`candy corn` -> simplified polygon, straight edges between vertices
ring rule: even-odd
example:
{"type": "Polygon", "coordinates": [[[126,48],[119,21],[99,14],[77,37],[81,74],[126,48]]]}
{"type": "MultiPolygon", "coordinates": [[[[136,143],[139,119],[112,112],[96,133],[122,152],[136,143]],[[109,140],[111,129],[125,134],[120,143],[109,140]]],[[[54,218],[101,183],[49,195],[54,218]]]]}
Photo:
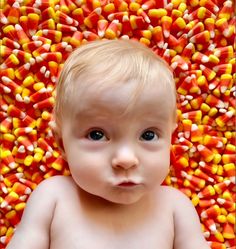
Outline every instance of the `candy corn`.
{"type": "Polygon", "coordinates": [[[35,0],[37,1],[6,1],[0,12],[0,21],[2,29],[0,36],[0,110],[1,152],[2,158],[0,170],[0,187],[3,231],[0,237],[0,247],[5,248],[19,222],[29,194],[42,180],[57,174],[69,175],[70,173],[58,150],[49,125],[54,104],[54,89],[61,69],[66,59],[75,48],[87,42],[99,39],[134,39],[149,47],[169,64],[174,72],[178,101],[178,126],[174,132],[172,141],[171,170],[164,184],[178,188],[191,199],[200,217],[204,230],[204,235],[212,248],[233,248],[234,235],[232,229],[235,223],[235,145],[235,79],[235,21],[233,0],[215,0],[159,1],[149,0],[139,1],[120,0],[108,1],[94,0],[80,1],[64,0],[50,1],[35,0]]]}

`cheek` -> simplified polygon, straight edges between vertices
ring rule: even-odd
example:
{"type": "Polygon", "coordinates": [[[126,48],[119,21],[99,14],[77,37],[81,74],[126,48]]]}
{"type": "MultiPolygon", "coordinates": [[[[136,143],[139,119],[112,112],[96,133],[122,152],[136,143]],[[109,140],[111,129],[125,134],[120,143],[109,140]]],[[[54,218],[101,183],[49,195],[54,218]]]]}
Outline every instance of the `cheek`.
{"type": "Polygon", "coordinates": [[[85,183],[88,182],[93,183],[91,182],[99,181],[99,176],[102,176],[104,173],[105,168],[104,168],[107,164],[104,159],[104,158],[101,154],[95,153],[87,153],[84,151],[73,151],[75,152],[70,151],[67,158],[68,164],[73,178],[73,175],[77,180],[77,181],[85,183]]]}
{"type": "Polygon", "coordinates": [[[148,165],[147,166],[148,170],[149,169],[147,173],[150,180],[151,183],[152,181],[152,184],[160,184],[163,182],[169,171],[170,161],[170,155],[167,150],[166,152],[161,153],[157,153],[151,157],[150,156],[147,160],[148,165]]]}
{"type": "Polygon", "coordinates": [[[91,164],[86,164],[81,161],[79,161],[78,164],[69,163],[69,166],[71,174],[72,177],[79,187],[83,189],[88,192],[93,193],[96,188],[96,186],[101,182],[101,178],[100,180],[102,174],[99,172],[98,168],[91,166],[91,164]]]}

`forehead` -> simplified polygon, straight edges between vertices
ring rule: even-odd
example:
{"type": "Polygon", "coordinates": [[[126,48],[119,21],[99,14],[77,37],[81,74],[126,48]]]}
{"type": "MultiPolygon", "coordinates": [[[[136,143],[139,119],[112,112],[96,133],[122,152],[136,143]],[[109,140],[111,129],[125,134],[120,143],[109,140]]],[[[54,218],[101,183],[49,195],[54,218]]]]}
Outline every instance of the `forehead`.
{"type": "Polygon", "coordinates": [[[77,96],[77,104],[74,105],[74,115],[78,118],[101,117],[116,117],[114,118],[123,117],[127,118],[134,117],[146,117],[144,118],[153,117],[161,118],[164,120],[170,119],[173,115],[173,106],[175,101],[170,93],[170,87],[167,87],[166,84],[151,84],[142,85],[142,87],[137,87],[140,85],[135,80],[123,83],[119,82],[108,88],[100,88],[91,87],[86,89],[81,96],[77,96]]]}

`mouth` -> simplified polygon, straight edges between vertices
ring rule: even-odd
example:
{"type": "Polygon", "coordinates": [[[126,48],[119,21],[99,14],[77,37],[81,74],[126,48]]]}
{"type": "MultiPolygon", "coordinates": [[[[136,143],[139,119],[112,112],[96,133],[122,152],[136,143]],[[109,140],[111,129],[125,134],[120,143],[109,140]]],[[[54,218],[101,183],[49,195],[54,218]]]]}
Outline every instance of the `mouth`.
{"type": "Polygon", "coordinates": [[[125,187],[130,187],[138,185],[138,184],[131,182],[125,182],[118,184],[118,186],[125,187]]]}
{"type": "Polygon", "coordinates": [[[140,185],[141,184],[131,181],[123,181],[118,184],[116,185],[119,187],[126,188],[130,188],[135,187],[140,185]]]}

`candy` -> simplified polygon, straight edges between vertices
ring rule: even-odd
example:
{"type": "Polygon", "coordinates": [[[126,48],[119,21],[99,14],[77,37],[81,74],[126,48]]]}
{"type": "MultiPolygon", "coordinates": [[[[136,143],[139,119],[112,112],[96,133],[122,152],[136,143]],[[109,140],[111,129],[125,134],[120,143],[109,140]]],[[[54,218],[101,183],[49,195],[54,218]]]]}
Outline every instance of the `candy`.
{"type": "Polygon", "coordinates": [[[214,182],[214,179],[211,177],[210,177],[200,169],[199,168],[195,170],[194,173],[196,175],[201,179],[205,180],[212,183],[214,182]]]}
{"type": "Polygon", "coordinates": [[[208,243],[211,247],[213,249],[226,249],[226,246],[223,244],[218,242],[212,241],[208,242],[208,243]]]}
{"type": "Polygon", "coordinates": [[[3,208],[7,208],[5,207],[9,206],[15,202],[19,199],[19,195],[17,194],[13,191],[11,191],[5,198],[3,202],[2,202],[0,207],[3,208]]]}
{"type": "Polygon", "coordinates": [[[227,223],[225,223],[225,225],[223,227],[223,237],[226,239],[234,239],[235,237],[234,228],[231,224],[227,223]]]}
{"type": "Polygon", "coordinates": [[[220,9],[219,14],[219,18],[226,18],[228,21],[232,15],[233,11],[233,2],[229,0],[228,0],[223,3],[223,7],[220,9]]]}
{"type": "Polygon", "coordinates": [[[150,18],[157,19],[167,15],[167,11],[164,9],[160,8],[158,9],[151,9],[148,11],[148,15],[150,18]]]}
{"type": "Polygon", "coordinates": [[[212,12],[215,13],[219,11],[219,8],[213,1],[209,0],[200,0],[199,5],[202,6],[203,6],[212,12]]]}
{"type": "Polygon", "coordinates": [[[204,188],[205,184],[205,180],[197,177],[196,176],[187,174],[184,170],[183,172],[182,170],[181,175],[187,179],[194,185],[200,189],[204,188]]]}
{"type": "Polygon", "coordinates": [[[205,198],[215,195],[215,190],[211,185],[207,185],[209,186],[206,186],[203,190],[198,193],[198,197],[201,198],[205,198]]]}
{"type": "Polygon", "coordinates": [[[213,234],[216,237],[218,241],[223,242],[224,242],[224,238],[222,234],[217,230],[216,224],[213,219],[209,219],[205,221],[204,224],[206,224],[206,225],[210,231],[212,235],[213,234]]]}
{"type": "Polygon", "coordinates": [[[213,205],[214,203],[215,205],[215,200],[213,199],[208,199],[210,200],[207,199],[205,200],[199,200],[199,206],[205,208],[206,208],[213,205]]]}
{"type": "Polygon", "coordinates": [[[223,199],[224,198],[217,198],[217,202],[222,206],[225,208],[227,209],[225,210],[231,211],[229,212],[235,211],[235,203],[231,201],[223,199]]]}
{"type": "Polygon", "coordinates": [[[102,9],[99,7],[95,9],[84,19],[84,24],[89,28],[93,28],[93,26],[97,23],[99,19],[99,15],[101,15],[101,13],[102,9]]]}
{"type": "Polygon", "coordinates": [[[168,38],[169,37],[172,24],[172,20],[173,21],[171,17],[167,16],[163,16],[161,19],[161,23],[163,31],[163,34],[165,38],[168,38]]]}
{"type": "Polygon", "coordinates": [[[7,211],[6,216],[7,220],[14,226],[18,224],[20,220],[20,218],[16,211],[14,210],[12,210],[8,212],[7,211]]]}
{"type": "Polygon", "coordinates": [[[162,28],[161,26],[156,26],[158,27],[154,27],[152,31],[152,35],[153,39],[156,43],[156,44],[159,48],[163,48],[164,44],[164,40],[162,28]]]}
{"type": "Polygon", "coordinates": [[[227,189],[227,188],[231,182],[230,180],[225,180],[225,181],[218,183],[214,185],[213,186],[215,190],[218,194],[221,194],[223,191],[227,189]]]}
{"type": "Polygon", "coordinates": [[[8,21],[11,23],[17,23],[19,19],[20,15],[20,8],[19,8],[20,6],[18,2],[14,2],[12,6],[9,10],[9,12],[7,16],[8,21]]]}
{"type": "Polygon", "coordinates": [[[233,234],[231,229],[235,222],[235,186],[235,131],[235,85],[235,48],[233,44],[235,37],[235,19],[233,15],[234,7],[232,1],[194,0],[180,1],[173,0],[164,6],[163,1],[133,1],[115,0],[110,2],[97,0],[79,1],[64,0],[50,1],[35,0],[37,1],[9,1],[3,7],[0,13],[0,20],[3,31],[0,35],[1,43],[0,97],[1,141],[1,151],[4,156],[1,167],[0,191],[4,217],[1,221],[4,227],[0,240],[1,246],[9,241],[20,218],[30,192],[44,179],[57,174],[70,175],[67,166],[61,157],[53,138],[49,124],[54,103],[54,89],[58,75],[65,60],[73,49],[88,41],[99,39],[135,39],[150,47],[170,65],[174,71],[178,96],[178,126],[173,136],[173,144],[171,160],[172,170],[164,183],[178,188],[191,199],[197,210],[204,228],[204,234],[212,248],[233,248],[233,234]],[[7,198],[13,196],[12,201],[6,202],[7,198]],[[15,193],[20,197],[14,199],[15,193]]]}
{"type": "Polygon", "coordinates": [[[226,218],[227,218],[227,221],[232,224],[234,225],[235,223],[235,213],[229,213],[226,218]]]}
{"type": "Polygon", "coordinates": [[[216,205],[214,205],[211,207],[205,210],[201,213],[201,218],[205,219],[208,218],[214,218],[218,216],[221,212],[221,211],[218,205],[214,204],[216,205]]]}
{"type": "Polygon", "coordinates": [[[114,39],[119,36],[120,31],[119,30],[119,21],[117,20],[113,20],[108,26],[106,30],[105,31],[105,37],[108,39],[114,39]]]}

